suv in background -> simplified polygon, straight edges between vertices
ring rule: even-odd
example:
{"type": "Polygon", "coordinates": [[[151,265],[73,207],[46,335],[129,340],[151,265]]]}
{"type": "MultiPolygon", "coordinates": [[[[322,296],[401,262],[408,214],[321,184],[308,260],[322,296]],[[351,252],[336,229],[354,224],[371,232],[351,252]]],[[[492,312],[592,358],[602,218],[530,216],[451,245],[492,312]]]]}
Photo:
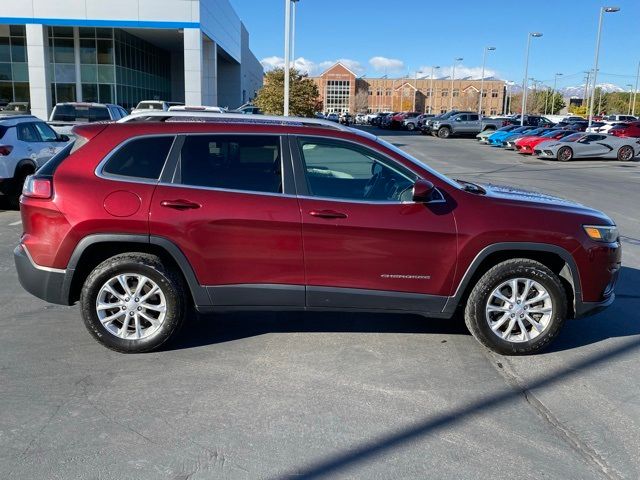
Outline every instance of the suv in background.
{"type": "Polygon", "coordinates": [[[49,159],[62,149],[69,138],[65,136],[59,136],[44,122],[34,116],[28,115],[8,115],[0,114],[0,194],[7,199],[12,207],[17,207],[20,194],[26,177],[32,174],[49,159]]]}
{"type": "Polygon", "coordinates": [[[137,106],[133,109],[132,109],[131,113],[143,113],[151,111],[168,111],[171,106],[185,105],[180,102],[172,102],[157,100],[148,100],[139,102],[137,106]]]}
{"type": "Polygon", "coordinates": [[[604,121],[611,122],[634,122],[638,120],[639,119],[634,116],[630,115],[608,115],[603,118],[604,121]]]}
{"type": "Polygon", "coordinates": [[[497,119],[482,118],[476,113],[457,113],[446,118],[436,119],[431,123],[430,128],[432,134],[441,138],[448,138],[453,135],[475,135],[487,130],[495,131],[503,126],[503,120],[497,119]]]}
{"type": "Polygon", "coordinates": [[[0,109],[0,115],[30,115],[30,106],[29,102],[10,102],[5,106],[0,109]]]}
{"type": "Polygon", "coordinates": [[[70,135],[72,127],[79,124],[106,121],[116,121],[127,116],[128,112],[123,108],[118,105],[110,104],[87,103],[77,102],[68,102],[56,104],[49,118],[49,124],[57,133],[62,134],[70,135]]]}
{"type": "Polygon", "coordinates": [[[123,353],[154,350],[176,334],[191,306],[202,312],[236,309],[311,309],[417,313],[429,317],[450,318],[461,308],[470,331],[483,345],[506,355],[538,352],[553,340],[566,318],[583,316],[612,304],[621,258],[618,230],[610,217],[593,209],[547,195],[445,177],[393,145],[367,133],[322,120],[303,118],[265,117],[259,120],[240,115],[203,114],[200,122],[171,119],[161,112],[154,123],[152,114],[130,122],[76,126],[76,143],[63,150],[26,181],[20,205],[24,232],[14,254],[20,283],[31,293],[50,302],[68,305],[79,302],[86,327],[101,344],[123,353]]]}
{"type": "Polygon", "coordinates": [[[613,126],[608,132],[610,135],[614,135],[620,137],[633,137],[637,138],[640,137],[640,122],[636,121],[637,122],[626,123],[613,126]]]}
{"type": "MultiPolygon", "coordinates": [[[[523,126],[542,127],[550,127],[555,125],[555,123],[545,117],[537,115],[526,115],[525,113],[524,119],[523,126]]],[[[505,120],[504,124],[521,125],[521,115],[517,114],[505,120]]],[[[575,117],[580,119],[580,121],[585,120],[579,117],[575,117]]]]}

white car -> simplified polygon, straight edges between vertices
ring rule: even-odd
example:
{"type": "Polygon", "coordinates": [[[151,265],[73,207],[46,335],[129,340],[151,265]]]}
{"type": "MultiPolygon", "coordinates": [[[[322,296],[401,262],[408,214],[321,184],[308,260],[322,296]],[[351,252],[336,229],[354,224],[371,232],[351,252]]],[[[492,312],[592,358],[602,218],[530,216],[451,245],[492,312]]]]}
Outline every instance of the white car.
{"type": "Polygon", "coordinates": [[[173,106],[180,106],[184,104],[177,102],[172,102],[157,100],[148,100],[139,102],[137,106],[130,113],[142,113],[152,111],[167,111],[173,106]]]}
{"type": "Polygon", "coordinates": [[[590,127],[586,129],[586,133],[599,133],[608,134],[612,127],[620,125],[625,125],[630,122],[610,122],[606,121],[603,125],[595,126],[590,127]]]}
{"type": "Polygon", "coordinates": [[[226,109],[221,107],[213,106],[195,106],[179,105],[171,106],[167,111],[174,112],[178,111],[197,112],[204,112],[221,113],[225,113],[226,109]]]}
{"type": "Polygon", "coordinates": [[[340,117],[339,116],[337,113],[328,113],[325,118],[330,121],[337,122],[339,122],[340,117]]]}
{"type": "Polygon", "coordinates": [[[566,162],[578,158],[605,158],[616,159],[620,161],[627,161],[632,160],[635,156],[640,155],[640,144],[636,138],[628,137],[618,137],[613,135],[586,133],[579,132],[565,137],[559,140],[553,140],[542,142],[535,147],[534,153],[538,158],[547,159],[555,159],[566,162]]]}

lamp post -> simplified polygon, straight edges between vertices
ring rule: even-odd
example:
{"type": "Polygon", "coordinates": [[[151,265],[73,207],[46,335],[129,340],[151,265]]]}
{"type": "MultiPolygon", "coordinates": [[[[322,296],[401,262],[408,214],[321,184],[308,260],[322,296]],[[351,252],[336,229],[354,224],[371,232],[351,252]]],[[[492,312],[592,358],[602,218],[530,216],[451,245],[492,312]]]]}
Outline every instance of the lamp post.
{"type": "MultiPolygon", "coordinates": [[[[554,76],[554,84],[552,92],[551,103],[551,112],[552,116],[554,114],[555,100],[555,94],[557,85],[557,81],[558,77],[564,75],[561,73],[556,73],[554,76]]],[[[545,115],[547,113],[545,108],[545,115]]]]}
{"type": "Polygon", "coordinates": [[[456,63],[463,60],[462,56],[454,59],[454,62],[452,68],[451,84],[450,101],[450,111],[453,110],[453,90],[454,86],[455,70],[456,63]]]}
{"type": "Polygon", "coordinates": [[[292,17],[291,12],[292,14],[291,4],[294,3],[294,13],[295,11],[295,3],[300,0],[285,0],[285,33],[284,74],[284,99],[283,112],[284,116],[289,116],[289,104],[290,82],[290,69],[291,53],[293,49],[293,42],[291,29],[292,17]]]}
{"type": "Polygon", "coordinates": [[[631,115],[635,115],[635,107],[638,89],[638,85],[640,77],[640,62],[639,60],[638,65],[636,79],[633,98],[633,102],[632,111],[631,115]]]}
{"type": "Polygon", "coordinates": [[[291,52],[290,50],[291,61],[295,69],[295,67],[295,38],[296,26],[295,28],[296,18],[296,6],[299,0],[291,0],[292,4],[291,19],[291,52]]]}
{"type": "MultiPolygon", "coordinates": [[[[601,34],[603,18],[604,13],[614,13],[619,11],[621,9],[618,7],[601,7],[599,16],[599,20],[597,33],[595,55],[594,61],[593,76],[593,89],[595,92],[597,78],[599,54],[601,34]]],[[[594,99],[595,95],[591,96],[591,101],[589,105],[588,127],[591,127],[593,116],[594,99]]]]}
{"type": "Polygon", "coordinates": [[[528,84],[528,70],[529,58],[530,46],[531,38],[539,38],[544,34],[537,32],[529,32],[527,39],[527,43],[525,61],[525,69],[523,81],[522,107],[520,126],[524,126],[524,118],[526,111],[526,107],[528,84]]]}
{"type": "Polygon", "coordinates": [[[481,81],[480,96],[478,110],[478,115],[481,115],[482,110],[483,92],[483,88],[485,72],[485,68],[486,56],[488,51],[496,51],[496,47],[488,46],[484,48],[483,55],[482,72],[481,77],[481,81]]]}
{"type": "Polygon", "coordinates": [[[434,93],[433,86],[434,76],[434,72],[436,69],[440,69],[440,66],[432,66],[431,69],[430,91],[430,97],[429,114],[433,114],[433,103],[434,93]]]}
{"type": "Polygon", "coordinates": [[[625,86],[629,87],[629,101],[628,114],[626,115],[631,115],[632,101],[632,96],[633,98],[632,91],[633,86],[632,84],[628,84],[625,86]]]}

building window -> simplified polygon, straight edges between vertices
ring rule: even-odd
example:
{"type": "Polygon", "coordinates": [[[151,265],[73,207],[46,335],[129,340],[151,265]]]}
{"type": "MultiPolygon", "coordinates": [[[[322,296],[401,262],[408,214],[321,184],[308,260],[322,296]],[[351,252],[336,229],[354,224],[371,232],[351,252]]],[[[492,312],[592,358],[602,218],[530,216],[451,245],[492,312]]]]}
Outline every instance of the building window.
{"type": "Polygon", "coordinates": [[[386,93],[385,91],[386,96],[391,96],[392,94],[392,90],[390,89],[386,89],[386,93]]]}
{"type": "Polygon", "coordinates": [[[431,97],[431,89],[427,89],[425,93],[426,98],[427,97],[431,97]]]}
{"type": "Polygon", "coordinates": [[[448,89],[443,89],[441,93],[441,96],[444,97],[448,97],[449,93],[448,89]]]}
{"type": "Polygon", "coordinates": [[[325,111],[330,112],[346,112],[350,110],[350,92],[351,82],[348,80],[328,80],[326,86],[326,92],[324,104],[325,111]]]}
{"type": "Polygon", "coordinates": [[[491,91],[491,94],[492,98],[498,98],[498,90],[495,90],[495,89],[491,91]]]}
{"type": "Polygon", "coordinates": [[[442,114],[447,112],[447,109],[445,107],[441,107],[440,113],[442,114]]]}
{"type": "Polygon", "coordinates": [[[22,25],[0,26],[0,101],[7,102],[17,101],[28,102],[29,98],[28,72],[26,46],[26,28],[22,25]]]}
{"type": "Polygon", "coordinates": [[[488,92],[484,91],[483,90],[482,95],[483,98],[487,97],[487,93],[488,92]]]}
{"type": "Polygon", "coordinates": [[[368,95],[371,96],[373,95],[373,91],[372,90],[368,90],[368,95]]]}
{"type": "Polygon", "coordinates": [[[458,89],[454,89],[452,95],[454,97],[459,97],[459,91],[458,89]]]}
{"type": "Polygon", "coordinates": [[[491,115],[495,115],[497,114],[497,110],[495,109],[491,109],[490,114],[491,115]]]}

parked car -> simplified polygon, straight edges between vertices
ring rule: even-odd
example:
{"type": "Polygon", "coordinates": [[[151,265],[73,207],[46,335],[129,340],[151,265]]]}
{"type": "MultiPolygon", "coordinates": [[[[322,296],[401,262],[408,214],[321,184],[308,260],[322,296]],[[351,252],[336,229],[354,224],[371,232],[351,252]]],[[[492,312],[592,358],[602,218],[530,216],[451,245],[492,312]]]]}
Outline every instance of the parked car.
{"type": "Polygon", "coordinates": [[[379,112],[375,114],[374,114],[369,121],[370,124],[374,126],[380,126],[382,119],[387,116],[390,112],[379,112]]]}
{"type": "Polygon", "coordinates": [[[406,116],[402,122],[402,128],[409,131],[413,131],[421,127],[422,123],[428,118],[432,118],[436,115],[430,114],[420,114],[418,115],[412,115],[406,116]]]}
{"type": "Polygon", "coordinates": [[[328,113],[325,118],[329,121],[332,121],[337,123],[340,119],[339,115],[336,113],[328,113]]]}
{"type": "Polygon", "coordinates": [[[444,119],[435,119],[431,125],[431,133],[441,138],[448,138],[453,135],[476,135],[481,132],[487,130],[496,130],[502,127],[502,121],[482,117],[475,113],[459,113],[444,119]]]}
{"type": "Polygon", "coordinates": [[[48,160],[63,148],[70,139],[66,136],[57,134],[45,122],[31,115],[2,115],[0,117],[0,193],[12,207],[18,207],[18,201],[26,177],[32,174],[48,160]]]}
{"type": "Polygon", "coordinates": [[[503,141],[503,147],[507,150],[516,150],[516,142],[521,139],[527,137],[538,137],[553,130],[549,128],[538,128],[536,129],[530,130],[525,133],[521,133],[509,136],[503,141]]]}
{"type": "Polygon", "coordinates": [[[51,127],[59,134],[68,136],[72,134],[71,129],[76,125],[87,123],[106,121],[116,121],[127,116],[128,112],[123,108],[118,105],[110,104],[106,104],[75,102],[57,103],[53,109],[48,122],[51,127]]]}
{"type": "Polygon", "coordinates": [[[502,354],[530,354],[544,349],[557,335],[566,318],[585,316],[611,305],[621,260],[619,235],[614,221],[599,211],[544,194],[447,178],[393,145],[366,133],[321,120],[272,117],[231,122],[213,114],[199,122],[169,122],[111,123],[77,126],[74,132],[82,146],[65,148],[26,182],[20,206],[24,232],[14,254],[19,280],[25,289],[48,302],[68,305],[78,302],[85,325],[97,341],[116,351],[132,353],[154,350],[176,335],[190,307],[202,312],[236,309],[312,309],[418,313],[428,317],[451,317],[462,307],[468,329],[482,344],[502,354]]]}
{"type": "Polygon", "coordinates": [[[489,143],[489,138],[496,133],[501,132],[505,133],[513,130],[519,127],[515,125],[508,125],[499,128],[496,130],[485,130],[477,134],[476,137],[480,143],[486,144],[489,143]]]}
{"type": "Polygon", "coordinates": [[[615,136],[622,137],[633,137],[637,138],[640,137],[640,122],[633,122],[626,124],[620,124],[615,126],[610,129],[608,133],[615,136]]]}
{"type": "Polygon", "coordinates": [[[461,113],[468,113],[470,114],[475,112],[467,111],[452,110],[445,113],[438,115],[426,120],[422,125],[421,130],[421,134],[428,134],[432,132],[432,126],[435,122],[448,119],[452,116],[461,113]]]}
{"type": "Polygon", "coordinates": [[[634,122],[638,120],[638,118],[634,116],[630,115],[622,115],[617,114],[613,115],[608,115],[602,118],[604,120],[608,122],[634,122]]]}
{"type": "MultiPolygon", "coordinates": [[[[542,116],[536,115],[525,115],[524,120],[523,126],[546,127],[550,127],[555,125],[555,123],[547,118],[542,116]]],[[[520,119],[521,115],[519,114],[511,117],[507,119],[505,123],[520,125],[521,121],[520,119]]]]}
{"type": "Polygon", "coordinates": [[[367,114],[361,113],[357,113],[355,116],[355,123],[359,125],[363,125],[367,124],[366,115],[367,114]]]}
{"type": "Polygon", "coordinates": [[[585,131],[588,133],[607,133],[615,126],[625,126],[630,122],[612,122],[606,121],[604,122],[592,122],[592,126],[587,128],[585,131]]]}
{"type": "Polygon", "coordinates": [[[185,104],[179,102],[172,102],[157,100],[146,100],[138,103],[136,107],[132,109],[131,113],[142,113],[150,111],[168,111],[170,107],[175,106],[180,106],[185,104]]]}
{"type": "Polygon", "coordinates": [[[29,102],[10,102],[0,109],[0,115],[30,115],[30,106],[29,102]]]}
{"type": "Polygon", "coordinates": [[[259,107],[256,106],[250,103],[247,103],[243,105],[234,110],[230,111],[230,113],[252,114],[254,115],[261,114],[262,114],[262,112],[259,107]]]}
{"type": "Polygon", "coordinates": [[[518,153],[532,155],[536,146],[541,143],[547,141],[558,140],[574,133],[572,131],[560,129],[553,129],[542,135],[538,136],[524,136],[514,142],[518,153]]]}
{"type": "Polygon", "coordinates": [[[506,139],[512,135],[525,133],[531,131],[535,129],[535,127],[527,126],[523,126],[511,125],[515,128],[509,129],[500,129],[496,131],[491,135],[487,139],[487,144],[501,147],[506,139]]]}
{"type": "Polygon", "coordinates": [[[620,161],[628,161],[640,154],[640,144],[635,140],[631,138],[623,138],[612,135],[579,133],[575,133],[558,140],[548,141],[538,144],[533,153],[540,158],[550,158],[565,162],[578,158],[614,158],[620,161]]]}
{"type": "Polygon", "coordinates": [[[390,129],[392,125],[393,119],[393,117],[399,113],[401,112],[392,112],[387,114],[382,117],[380,123],[379,127],[386,129],[390,129]]]}
{"type": "Polygon", "coordinates": [[[226,108],[215,106],[189,105],[176,105],[170,107],[168,111],[171,112],[190,112],[199,113],[203,112],[216,113],[222,113],[226,112],[226,108]]]}
{"type": "Polygon", "coordinates": [[[345,125],[350,125],[354,123],[354,117],[348,112],[343,112],[342,114],[341,112],[339,119],[339,123],[345,125]]]}
{"type": "Polygon", "coordinates": [[[391,117],[390,128],[393,129],[398,129],[403,127],[403,123],[406,118],[412,117],[416,117],[420,114],[417,112],[410,112],[407,111],[403,112],[399,112],[391,117]]]}

